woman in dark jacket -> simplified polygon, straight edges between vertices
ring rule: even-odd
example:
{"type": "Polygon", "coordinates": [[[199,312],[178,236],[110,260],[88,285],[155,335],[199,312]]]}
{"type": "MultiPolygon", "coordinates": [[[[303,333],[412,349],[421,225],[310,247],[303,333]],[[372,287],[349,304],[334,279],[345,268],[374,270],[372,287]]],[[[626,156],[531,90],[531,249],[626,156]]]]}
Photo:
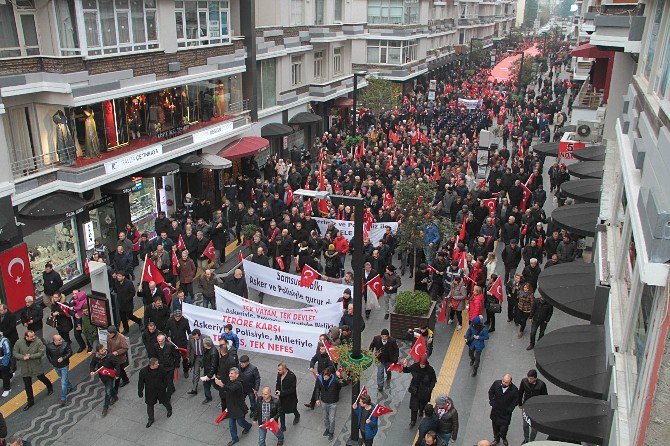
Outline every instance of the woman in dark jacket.
{"type": "Polygon", "coordinates": [[[72,308],[65,302],[66,298],[65,295],[60,293],[55,293],[52,297],[51,314],[50,319],[55,320],[55,327],[61,337],[69,344],[72,342],[69,333],[73,328],[73,324],[69,308],[72,308]]]}
{"type": "Polygon", "coordinates": [[[444,441],[445,445],[449,444],[450,440],[456,442],[459,428],[458,413],[451,398],[447,396],[439,396],[436,400],[435,410],[437,414],[439,427],[438,426],[437,433],[440,439],[444,441]]]}
{"type": "Polygon", "coordinates": [[[407,367],[408,360],[406,358],[403,363],[403,373],[411,373],[412,377],[408,390],[411,395],[410,402],[411,419],[410,426],[413,428],[416,424],[419,411],[423,411],[426,405],[431,399],[432,392],[437,380],[435,370],[428,362],[428,356],[424,354],[419,361],[407,367]]]}

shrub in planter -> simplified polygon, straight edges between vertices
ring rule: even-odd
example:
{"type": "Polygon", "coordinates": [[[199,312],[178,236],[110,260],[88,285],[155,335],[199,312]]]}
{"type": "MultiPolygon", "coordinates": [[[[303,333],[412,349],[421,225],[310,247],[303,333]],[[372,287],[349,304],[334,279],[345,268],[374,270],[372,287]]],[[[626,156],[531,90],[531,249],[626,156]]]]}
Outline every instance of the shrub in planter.
{"type": "Polygon", "coordinates": [[[434,330],[435,322],[435,304],[427,293],[419,291],[405,291],[398,294],[395,308],[390,317],[390,333],[394,338],[402,340],[407,338],[407,330],[427,325],[434,330]]]}
{"type": "Polygon", "coordinates": [[[394,311],[399,314],[414,316],[423,316],[427,314],[431,306],[432,300],[427,293],[420,291],[403,291],[398,294],[394,311]]]}
{"type": "Polygon", "coordinates": [[[373,351],[366,349],[361,349],[362,357],[358,359],[351,358],[352,344],[345,344],[337,347],[338,354],[340,359],[340,363],[342,367],[342,377],[349,382],[359,381],[368,377],[369,373],[365,372],[373,367],[372,366],[377,364],[378,360],[373,351]]]}

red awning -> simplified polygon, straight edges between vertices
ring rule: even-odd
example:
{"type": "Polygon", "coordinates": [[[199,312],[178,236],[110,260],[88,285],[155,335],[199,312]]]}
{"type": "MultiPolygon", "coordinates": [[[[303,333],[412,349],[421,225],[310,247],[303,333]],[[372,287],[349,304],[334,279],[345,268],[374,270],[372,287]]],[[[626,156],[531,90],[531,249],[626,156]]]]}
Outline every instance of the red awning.
{"type": "Polygon", "coordinates": [[[352,98],[344,97],[340,97],[335,100],[335,106],[337,107],[344,108],[348,108],[353,107],[353,100],[352,98]]]}
{"type": "Polygon", "coordinates": [[[234,142],[229,144],[218,152],[218,156],[230,159],[234,159],[252,155],[269,146],[269,142],[267,139],[260,137],[244,137],[234,142]]]}
{"type": "Polygon", "coordinates": [[[587,58],[608,58],[613,57],[614,53],[613,51],[604,51],[593,45],[589,43],[585,43],[578,46],[571,51],[572,56],[587,58]]]}

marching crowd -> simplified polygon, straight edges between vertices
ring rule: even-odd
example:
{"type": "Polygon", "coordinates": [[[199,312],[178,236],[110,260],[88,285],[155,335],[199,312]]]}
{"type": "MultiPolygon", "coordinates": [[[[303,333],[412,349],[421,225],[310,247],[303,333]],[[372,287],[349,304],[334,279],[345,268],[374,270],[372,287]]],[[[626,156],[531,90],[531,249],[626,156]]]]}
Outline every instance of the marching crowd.
{"type": "MultiPolygon", "coordinates": [[[[171,398],[180,370],[190,385],[189,395],[198,395],[201,382],[205,405],[214,400],[212,389],[218,391],[222,414],[217,421],[228,418],[232,445],[239,441],[238,425],[245,435],[253,428],[247,417],[260,426],[258,444],[265,445],[268,430],[283,444],[287,415],[293,414],[293,425],[300,423],[296,375],[280,362],[272,385],[263,380],[258,369],[240,349],[234,326],[227,325],[220,346],[188,325],[180,305],[195,302],[198,289],[204,306],[216,309],[214,291],[216,284],[242,297],[250,297],[241,268],[222,282],[214,270],[224,263],[229,240],[242,244],[240,258],[287,272],[299,272],[308,264],[326,279],[354,287],[353,274],[345,268],[353,247],[332,224],[323,232],[312,217],[352,220],[352,208],[332,205],[328,200],[314,201],[292,194],[300,188],[361,197],[366,201],[366,217],[378,223],[403,221],[403,211],[392,202],[395,187],[402,178],[421,178],[436,185],[431,209],[422,225],[421,250],[400,250],[390,226],[378,243],[364,242],[366,282],[380,274],[385,295],[379,299],[387,320],[407,272],[416,290],[425,291],[441,306],[445,322],[463,330],[473,376],[477,374],[483,350],[496,328],[496,314],[502,313],[502,285],[507,291],[507,322],[516,324],[521,339],[530,320],[529,350],[544,333],[554,308],[535,292],[540,270],[580,257],[579,239],[552,225],[542,209],[547,199],[542,172],[544,160],[531,151],[535,138],[545,142],[566,120],[565,96],[575,94],[571,83],[557,80],[568,58],[567,43],[558,42],[559,51],[548,54],[548,72],[538,77],[537,84],[521,90],[509,81],[491,81],[489,69],[469,70],[459,66],[437,81],[435,100],[428,100],[428,81],[420,82],[392,110],[360,110],[359,127],[348,131],[365,136],[363,145],[352,152],[345,145],[345,125],[335,125],[313,143],[311,163],[295,151],[288,159],[271,158],[261,171],[255,164],[225,185],[223,206],[216,208],[187,194],[177,214],[168,217],[161,211],[155,221],[155,239],[128,224],[113,248],[96,241],[90,261],[107,265],[118,325],[107,328],[107,345],[99,344],[97,328],[92,324],[85,292],[74,290],[70,299],[63,295],[61,278],[48,263],[43,274],[45,298],[40,303],[27,296],[25,309],[14,315],[0,304],[0,373],[5,397],[9,394],[10,381],[18,362],[27,397],[26,411],[34,404],[32,378],[41,380],[51,395],[54,386],[45,375],[42,357],[46,357],[61,379],[60,403],[64,406],[73,387],[68,378],[70,356],[85,350],[91,355],[89,371],[105,386],[103,417],[119,398],[119,389],[128,384],[130,319],[138,326],[149,363],[139,371],[137,395],[147,403],[147,429],[155,422],[154,406],[160,402],[172,416],[171,398]],[[488,176],[476,181],[478,132],[492,128],[502,136],[502,145],[490,151],[488,176]],[[150,258],[162,274],[165,282],[144,281],[135,287],[135,268],[150,258]],[[440,233],[434,218],[449,217],[460,229],[457,235],[440,233]],[[144,319],[134,316],[136,295],[142,299],[144,319]],[[43,323],[51,325],[58,332],[47,340],[43,339],[43,323]],[[481,100],[479,106],[470,110],[458,98],[481,100]],[[19,340],[17,321],[27,329],[19,340]],[[74,350],[71,332],[79,347],[74,350]],[[43,307],[49,310],[43,322],[43,307]]],[[[426,326],[408,331],[406,342],[422,338],[427,351],[413,360],[401,359],[398,343],[385,328],[368,345],[378,358],[376,382],[379,393],[386,389],[393,371],[410,374],[410,427],[418,427],[417,445],[443,446],[458,439],[459,416],[452,398],[432,395],[438,379],[429,359],[434,346],[433,332],[426,326]]],[[[341,296],[343,314],[339,325],[323,334],[310,366],[316,381],[306,409],[323,408],[326,438],[334,439],[336,412],[342,388],[348,384],[329,348],[351,342],[354,318],[351,289],[341,296]]],[[[546,394],[546,386],[531,369],[517,388],[508,374],[489,388],[494,441],[488,444],[506,443],[513,410],[534,395],[546,394]]],[[[365,445],[373,444],[381,413],[368,392],[362,392],[353,408],[358,413],[360,437],[365,445]]],[[[560,196],[560,185],[569,179],[561,163],[549,168],[550,192],[560,196]]],[[[366,286],[363,326],[377,307],[366,286]]],[[[524,423],[524,441],[534,440],[536,433],[524,423]]]]}

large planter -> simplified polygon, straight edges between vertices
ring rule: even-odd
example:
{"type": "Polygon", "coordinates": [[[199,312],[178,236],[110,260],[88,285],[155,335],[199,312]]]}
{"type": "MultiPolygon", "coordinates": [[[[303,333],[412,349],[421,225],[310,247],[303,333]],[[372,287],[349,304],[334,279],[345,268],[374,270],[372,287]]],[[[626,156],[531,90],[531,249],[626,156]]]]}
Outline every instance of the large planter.
{"type": "Polygon", "coordinates": [[[432,302],[429,312],[423,316],[418,316],[406,315],[393,312],[390,315],[390,335],[395,338],[402,340],[407,339],[407,330],[428,325],[430,329],[434,331],[436,318],[435,313],[436,307],[436,303],[432,302]]]}

